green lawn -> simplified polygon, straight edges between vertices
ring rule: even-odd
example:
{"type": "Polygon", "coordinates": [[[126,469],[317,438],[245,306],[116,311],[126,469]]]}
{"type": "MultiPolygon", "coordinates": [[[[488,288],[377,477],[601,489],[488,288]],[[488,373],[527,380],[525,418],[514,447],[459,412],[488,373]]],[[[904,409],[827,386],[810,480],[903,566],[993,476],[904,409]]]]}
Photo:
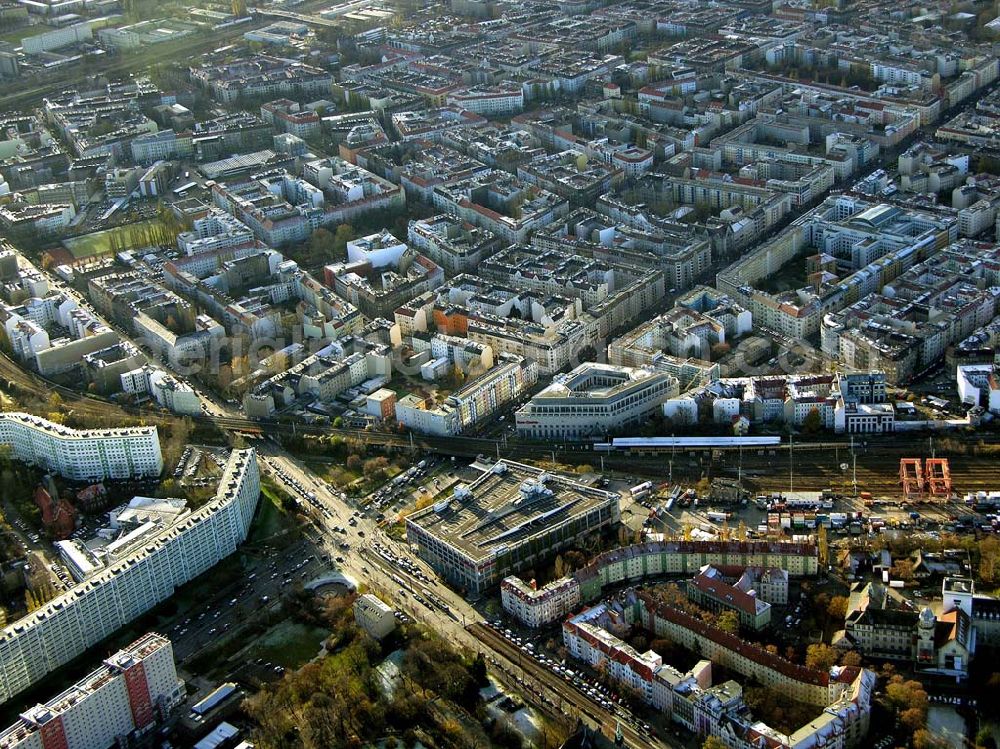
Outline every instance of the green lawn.
{"type": "Polygon", "coordinates": [[[294,527],[294,523],[282,507],[281,497],[274,488],[265,483],[261,486],[261,497],[259,509],[250,529],[247,540],[247,544],[255,544],[267,542],[277,536],[281,535],[287,530],[294,527]]]}
{"type": "Polygon", "coordinates": [[[330,634],[325,628],[308,626],[297,622],[286,620],[272,628],[260,637],[247,654],[248,659],[262,658],[274,664],[290,669],[297,668],[310,660],[318,654],[324,638],[330,634]]]}
{"type": "Polygon", "coordinates": [[[0,42],[7,42],[20,47],[22,38],[45,32],[46,27],[42,26],[22,26],[22,27],[10,30],[4,29],[0,29],[0,42]]]}

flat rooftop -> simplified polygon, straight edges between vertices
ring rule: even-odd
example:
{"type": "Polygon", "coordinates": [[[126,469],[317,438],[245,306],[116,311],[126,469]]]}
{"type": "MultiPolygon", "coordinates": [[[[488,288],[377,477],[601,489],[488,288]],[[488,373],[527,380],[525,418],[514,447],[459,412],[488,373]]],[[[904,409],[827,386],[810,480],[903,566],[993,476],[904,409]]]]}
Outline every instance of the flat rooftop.
{"type": "Polygon", "coordinates": [[[407,522],[457,549],[478,562],[532,537],[545,534],[551,528],[619,499],[615,493],[589,487],[567,478],[559,476],[522,464],[504,460],[495,464],[470,485],[457,487],[451,496],[408,517],[407,522]]]}

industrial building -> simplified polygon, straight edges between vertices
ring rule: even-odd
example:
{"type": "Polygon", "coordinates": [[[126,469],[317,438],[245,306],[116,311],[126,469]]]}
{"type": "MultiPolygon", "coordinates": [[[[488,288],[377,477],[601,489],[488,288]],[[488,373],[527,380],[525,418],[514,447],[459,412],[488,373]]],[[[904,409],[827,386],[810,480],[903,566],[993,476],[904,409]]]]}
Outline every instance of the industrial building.
{"type": "Polygon", "coordinates": [[[536,563],[588,535],[620,521],[619,494],[595,488],[518,463],[503,460],[496,463],[470,485],[457,487],[451,496],[406,518],[408,542],[417,548],[418,554],[452,584],[474,593],[484,592],[512,573],[536,563]]]}

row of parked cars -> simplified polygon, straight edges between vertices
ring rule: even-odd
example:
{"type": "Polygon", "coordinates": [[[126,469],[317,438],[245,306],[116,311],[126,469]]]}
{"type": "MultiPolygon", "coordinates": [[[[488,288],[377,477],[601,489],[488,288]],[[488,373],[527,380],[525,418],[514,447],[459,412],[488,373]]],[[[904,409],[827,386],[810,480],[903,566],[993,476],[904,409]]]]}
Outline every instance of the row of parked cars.
{"type": "Polygon", "coordinates": [[[289,473],[278,468],[274,468],[275,472],[287,486],[291,486],[300,497],[328,518],[332,517],[332,513],[323,505],[318,500],[316,495],[313,491],[309,490],[297,479],[289,473]]]}
{"type": "MultiPolygon", "coordinates": [[[[371,496],[370,507],[377,512],[390,508],[399,500],[407,497],[414,482],[424,477],[439,462],[440,458],[429,457],[420,461],[396,476],[389,482],[374,492],[371,496]]],[[[376,520],[381,520],[383,516],[378,516],[376,520]]]]}
{"type": "Polygon", "coordinates": [[[649,734],[653,731],[649,725],[638,720],[623,706],[624,700],[622,696],[610,690],[604,685],[581,671],[575,670],[566,665],[565,661],[559,661],[537,650],[535,645],[527,638],[523,638],[513,630],[504,627],[500,620],[486,621],[486,624],[521,650],[524,654],[550,669],[554,673],[573,685],[581,692],[605,709],[633,725],[636,729],[640,729],[649,734]]]}

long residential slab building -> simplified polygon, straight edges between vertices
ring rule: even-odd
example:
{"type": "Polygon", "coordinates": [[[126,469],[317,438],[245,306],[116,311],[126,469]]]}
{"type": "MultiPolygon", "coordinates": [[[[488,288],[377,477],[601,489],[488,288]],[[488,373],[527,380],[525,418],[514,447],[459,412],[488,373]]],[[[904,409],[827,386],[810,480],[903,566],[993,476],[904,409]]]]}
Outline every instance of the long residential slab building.
{"type": "Polygon", "coordinates": [[[57,473],[67,479],[81,481],[92,481],[159,476],[164,465],[156,426],[152,426],[81,430],[72,429],[33,415],[17,412],[0,414],[0,444],[10,445],[13,458],[57,473]]]}
{"type": "Polygon", "coordinates": [[[52,671],[67,663],[175,593],[178,587],[205,572],[233,552],[245,540],[260,494],[260,478],[255,451],[233,450],[226,463],[215,496],[212,500],[113,565],[78,584],[38,609],[0,630],[0,702],[10,699],[52,671]]]}
{"type": "Polygon", "coordinates": [[[148,733],[172,709],[185,700],[184,682],[177,675],[170,639],[150,632],[104,660],[101,666],[52,699],[21,712],[18,721],[0,733],[0,749],[100,749],[124,743],[148,733]]]}

